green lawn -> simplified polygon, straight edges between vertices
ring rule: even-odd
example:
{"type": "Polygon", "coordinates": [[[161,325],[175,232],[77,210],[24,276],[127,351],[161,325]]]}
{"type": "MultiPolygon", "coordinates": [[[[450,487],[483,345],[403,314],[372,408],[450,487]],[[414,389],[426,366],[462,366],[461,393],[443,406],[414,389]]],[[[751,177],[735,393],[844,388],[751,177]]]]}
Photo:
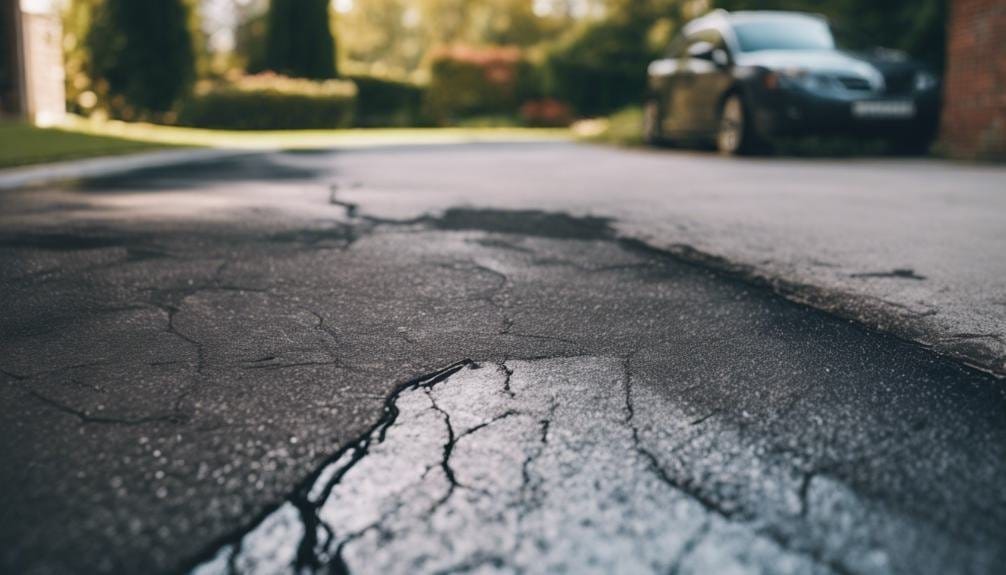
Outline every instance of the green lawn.
{"type": "Polygon", "coordinates": [[[19,123],[3,122],[0,125],[0,168],[11,167],[81,158],[124,154],[170,147],[169,143],[146,141],[139,139],[79,132],[65,129],[41,128],[19,123]]]}
{"type": "Polygon", "coordinates": [[[619,111],[606,118],[582,121],[574,125],[573,132],[576,138],[584,141],[622,146],[638,146],[644,144],[643,131],[643,110],[637,106],[632,106],[619,111]]]}
{"type": "Polygon", "coordinates": [[[0,168],[90,157],[114,155],[174,147],[207,147],[262,150],[328,149],[409,144],[448,144],[452,143],[564,139],[569,136],[568,130],[552,129],[464,127],[458,128],[370,129],[275,131],[235,131],[188,128],[112,121],[98,122],[70,116],[66,123],[56,128],[38,128],[23,124],[7,122],[0,123],[0,168]]]}
{"type": "Polygon", "coordinates": [[[119,137],[171,145],[196,146],[243,149],[280,149],[285,150],[360,147],[405,144],[427,144],[488,141],[544,140],[569,137],[569,130],[510,127],[404,128],[368,128],[324,130],[258,131],[217,130],[110,121],[106,122],[95,122],[79,118],[70,118],[68,128],[83,134],[119,137]]]}

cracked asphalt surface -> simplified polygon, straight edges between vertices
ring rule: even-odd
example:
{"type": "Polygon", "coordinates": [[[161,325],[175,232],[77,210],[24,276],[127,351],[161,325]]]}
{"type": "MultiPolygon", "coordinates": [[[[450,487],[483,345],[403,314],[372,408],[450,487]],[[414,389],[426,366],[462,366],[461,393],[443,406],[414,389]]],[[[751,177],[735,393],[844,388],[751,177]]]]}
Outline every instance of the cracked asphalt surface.
{"type": "Polygon", "coordinates": [[[338,193],[342,201],[361,204],[371,216],[406,219],[463,205],[510,210],[533,208],[582,216],[608,216],[619,234],[753,281],[766,283],[788,297],[916,342],[1006,377],[1006,257],[1006,169],[1000,166],[903,159],[730,159],[703,153],[622,150],[554,143],[535,146],[471,146],[449,153],[429,147],[344,154],[330,159],[345,186],[338,193]]]}
{"type": "Polygon", "coordinates": [[[180,572],[276,572],[288,567],[354,573],[598,571],[669,572],[1001,573],[1006,565],[1006,395],[999,380],[908,342],[787,300],[774,290],[617,236],[618,222],[573,212],[481,208],[462,201],[435,215],[401,217],[368,212],[366,179],[353,192],[355,211],[340,203],[346,185],[327,154],[268,154],[0,196],[0,392],[5,409],[0,417],[0,571],[23,573],[180,572]]]}

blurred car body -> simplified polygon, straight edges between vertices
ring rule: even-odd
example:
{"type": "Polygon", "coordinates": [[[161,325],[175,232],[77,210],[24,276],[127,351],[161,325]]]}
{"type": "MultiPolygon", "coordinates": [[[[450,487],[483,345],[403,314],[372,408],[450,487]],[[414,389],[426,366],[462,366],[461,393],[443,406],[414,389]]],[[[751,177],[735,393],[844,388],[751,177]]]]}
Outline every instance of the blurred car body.
{"type": "Polygon", "coordinates": [[[925,153],[936,136],[940,103],[939,79],[925,67],[896,52],[878,51],[866,55],[839,50],[825,18],[804,13],[760,11],[727,13],[719,10],[689,23],[669,47],[665,58],[649,64],[648,95],[644,110],[646,139],[653,144],[662,141],[713,142],[725,154],[746,154],[767,150],[773,139],[783,136],[846,134],[884,137],[905,153],[925,153]]]}

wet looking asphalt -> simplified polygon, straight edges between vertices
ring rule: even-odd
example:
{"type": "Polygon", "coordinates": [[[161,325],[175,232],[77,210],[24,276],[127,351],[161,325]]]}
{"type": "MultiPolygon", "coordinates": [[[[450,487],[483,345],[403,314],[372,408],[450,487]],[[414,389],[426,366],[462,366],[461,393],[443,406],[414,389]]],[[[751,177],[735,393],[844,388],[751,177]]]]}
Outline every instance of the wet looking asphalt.
{"type": "Polygon", "coordinates": [[[26,573],[117,572],[273,573],[302,571],[372,573],[463,572],[597,572],[998,573],[1006,564],[1006,396],[1000,381],[898,339],[784,300],[768,290],[614,236],[612,221],[553,212],[464,207],[405,221],[382,220],[339,204],[337,176],[304,169],[300,158],[274,154],[53,189],[0,195],[0,392],[5,409],[0,417],[0,571],[26,573]]]}

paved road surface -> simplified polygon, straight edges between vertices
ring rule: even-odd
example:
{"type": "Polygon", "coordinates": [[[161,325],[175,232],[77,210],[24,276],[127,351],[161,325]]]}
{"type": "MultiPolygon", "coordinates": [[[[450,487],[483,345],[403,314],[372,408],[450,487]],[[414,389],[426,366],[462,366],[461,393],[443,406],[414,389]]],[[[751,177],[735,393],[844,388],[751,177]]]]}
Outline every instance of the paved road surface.
{"type": "Polygon", "coordinates": [[[729,160],[711,154],[621,151],[566,144],[536,146],[484,146],[448,151],[431,148],[343,155],[335,160],[339,182],[362,187],[339,192],[342,200],[359,203],[362,212],[381,217],[410,218],[460,205],[514,209],[530,208],[612,217],[619,233],[682,255],[712,262],[745,275],[769,279],[790,296],[882,328],[1006,375],[1006,200],[1006,168],[919,160],[729,160]]]}
{"type": "Polygon", "coordinates": [[[0,196],[0,400],[6,408],[0,416],[0,571],[24,573],[349,571],[353,573],[570,570],[603,572],[616,565],[643,572],[999,573],[1006,564],[1006,400],[1001,381],[910,343],[789,301],[775,291],[618,237],[628,229],[581,209],[553,210],[547,189],[529,197],[518,180],[509,189],[528,200],[522,211],[483,208],[470,197],[431,217],[387,223],[371,214],[410,219],[411,201],[390,214],[389,197],[412,197],[388,183],[399,176],[421,191],[429,180],[448,179],[436,154],[453,155],[464,173],[481,169],[492,186],[504,186],[488,163],[471,161],[493,151],[505,158],[582,155],[582,163],[720,162],[714,158],[532,145],[328,154],[272,154],[0,196]],[[361,204],[354,212],[339,204],[344,191],[361,204]],[[375,169],[385,153],[386,174],[375,169]]]}

